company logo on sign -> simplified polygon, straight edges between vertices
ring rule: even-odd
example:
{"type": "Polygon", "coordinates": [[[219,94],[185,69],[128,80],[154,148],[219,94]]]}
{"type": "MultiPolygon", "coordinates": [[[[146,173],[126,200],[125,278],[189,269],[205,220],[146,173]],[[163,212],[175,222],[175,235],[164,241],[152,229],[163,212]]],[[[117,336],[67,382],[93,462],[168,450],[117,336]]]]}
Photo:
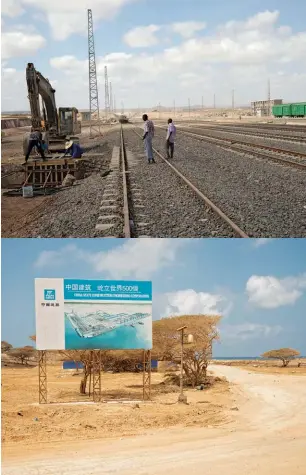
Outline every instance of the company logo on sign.
{"type": "Polygon", "coordinates": [[[54,301],[56,297],[55,292],[55,290],[53,289],[44,289],[44,300],[50,301],[54,301]]]}

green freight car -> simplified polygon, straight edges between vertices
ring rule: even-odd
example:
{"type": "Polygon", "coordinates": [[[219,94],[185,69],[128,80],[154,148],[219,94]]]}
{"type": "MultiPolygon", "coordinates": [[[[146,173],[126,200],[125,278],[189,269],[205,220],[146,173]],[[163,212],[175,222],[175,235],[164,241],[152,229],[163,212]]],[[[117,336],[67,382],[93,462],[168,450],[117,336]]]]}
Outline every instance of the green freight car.
{"type": "Polygon", "coordinates": [[[273,115],[280,118],[283,117],[295,117],[293,118],[302,117],[306,117],[306,102],[302,103],[297,103],[287,104],[277,105],[273,106],[272,111],[273,115]]]}

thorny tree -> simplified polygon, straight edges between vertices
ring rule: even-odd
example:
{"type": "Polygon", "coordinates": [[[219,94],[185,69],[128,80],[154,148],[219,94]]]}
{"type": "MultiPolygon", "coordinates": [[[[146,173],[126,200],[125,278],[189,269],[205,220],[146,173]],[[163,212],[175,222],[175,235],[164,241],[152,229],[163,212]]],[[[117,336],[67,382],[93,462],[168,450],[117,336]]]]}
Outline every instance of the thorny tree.
{"type": "Polygon", "coordinates": [[[288,348],[280,348],[282,349],[275,350],[271,350],[260,355],[264,358],[275,359],[281,360],[282,362],[283,367],[287,367],[289,365],[290,361],[294,359],[295,357],[300,355],[300,352],[294,349],[288,348]]]}
{"type": "Polygon", "coordinates": [[[212,356],[212,348],[213,342],[219,340],[219,335],[217,325],[222,317],[218,316],[193,315],[186,315],[182,316],[162,319],[153,323],[153,351],[160,360],[165,360],[177,363],[180,362],[180,336],[176,329],[187,325],[186,334],[193,334],[193,344],[184,344],[183,357],[183,368],[185,376],[185,381],[193,387],[205,381],[207,374],[207,367],[212,356]]]}

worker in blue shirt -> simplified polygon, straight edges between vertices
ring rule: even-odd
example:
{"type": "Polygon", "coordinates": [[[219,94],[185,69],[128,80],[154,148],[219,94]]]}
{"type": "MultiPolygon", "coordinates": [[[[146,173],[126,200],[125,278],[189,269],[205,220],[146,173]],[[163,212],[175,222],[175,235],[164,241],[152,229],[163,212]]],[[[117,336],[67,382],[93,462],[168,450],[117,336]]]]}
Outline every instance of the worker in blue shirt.
{"type": "Polygon", "coordinates": [[[66,149],[65,155],[70,154],[72,158],[81,158],[83,153],[84,153],[83,149],[81,148],[79,144],[75,143],[71,140],[65,143],[65,151],[66,149]]]}

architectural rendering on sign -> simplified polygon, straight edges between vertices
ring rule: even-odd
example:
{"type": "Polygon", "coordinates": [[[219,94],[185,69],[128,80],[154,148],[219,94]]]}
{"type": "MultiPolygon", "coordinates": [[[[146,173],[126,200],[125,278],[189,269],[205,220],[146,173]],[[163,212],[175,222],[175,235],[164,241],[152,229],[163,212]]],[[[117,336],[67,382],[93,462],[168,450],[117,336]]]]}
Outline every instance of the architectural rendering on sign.
{"type": "Polygon", "coordinates": [[[37,349],[43,350],[62,349],[152,349],[152,290],[151,282],[97,281],[87,281],[59,279],[35,279],[36,320],[36,339],[37,349]]]}

